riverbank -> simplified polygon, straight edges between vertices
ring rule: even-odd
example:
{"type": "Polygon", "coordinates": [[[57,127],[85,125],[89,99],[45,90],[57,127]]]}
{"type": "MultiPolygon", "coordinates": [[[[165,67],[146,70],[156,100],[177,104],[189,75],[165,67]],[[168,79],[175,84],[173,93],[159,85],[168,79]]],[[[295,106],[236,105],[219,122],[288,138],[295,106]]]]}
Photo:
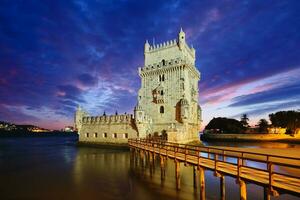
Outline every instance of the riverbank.
{"type": "Polygon", "coordinates": [[[209,133],[205,134],[205,133],[200,136],[202,142],[203,141],[217,141],[236,142],[280,142],[295,143],[299,143],[300,145],[300,136],[294,137],[293,137],[289,135],[269,134],[219,134],[209,133]]]}

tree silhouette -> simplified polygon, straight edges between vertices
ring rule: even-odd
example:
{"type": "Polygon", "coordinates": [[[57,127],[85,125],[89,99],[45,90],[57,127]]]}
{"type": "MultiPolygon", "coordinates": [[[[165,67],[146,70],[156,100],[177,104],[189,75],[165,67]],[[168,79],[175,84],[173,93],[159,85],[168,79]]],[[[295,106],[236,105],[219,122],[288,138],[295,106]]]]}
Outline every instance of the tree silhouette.
{"type": "Polygon", "coordinates": [[[219,117],[217,118],[213,118],[208,124],[205,128],[206,130],[217,129],[222,133],[242,133],[244,129],[243,126],[239,120],[233,119],[219,117]]]}
{"type": "Polygon", "coordinates": [[[262,133],[267,133],[267,129],[269,125],[267,120],[265,119],[260,119],[257,125],[259,128],[259,132],[262,133]]]}
{"type": "Polygon", "coordinates": [[[245,129],[247,129],[249,126],[248,122],[249,120],[248,116],[246,115],[248,114],[244,114],[241,116],[241,120],[240,121],[245,129]]]}
{"type": "Polygon", "coordinates": [[[300,128],[300,112],[298,111],[294,111],[290,110],[292,111],[281,111],[274,113],[270,114],[269,117],[272,124],[272,126],[286,128],[288,133],[296,132],[294,131],[298,128],[300,128]]]}

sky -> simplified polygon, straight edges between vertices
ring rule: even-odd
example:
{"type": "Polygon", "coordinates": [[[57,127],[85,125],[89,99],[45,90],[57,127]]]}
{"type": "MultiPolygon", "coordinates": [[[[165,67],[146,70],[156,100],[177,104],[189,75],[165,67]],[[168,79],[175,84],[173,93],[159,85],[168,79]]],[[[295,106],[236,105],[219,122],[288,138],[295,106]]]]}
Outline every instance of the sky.
{"type": "Polygon", "coordinates": [[[203,127],[214,117],[229,117],[239,119],[242,114],[247,113],[250,119],[250,124],[255,125],[260,118],[268,118],[268,114],[281,110],[300,110],[300,1],[256,0],[251,1],[235,0],[172,0],[150,1],[108,0],[71,1],[35,0],[2,0],[0,7],[0,120],[23,124],[33,124],[52,129],[59,129],[73,124],[75,108],[80,105],[93,115],[108,113],[132,113],[137,100],[137,92],[140,86],[140,80],[137,70],[143,63],[143,49],[146,38],[152,42],[154,37],[157,43],[176,38],[181,26],[186,33],[187,43],[196,49],[196,66],[201,73],[201,79],[199,83],[199,101],[203,111],[203,127]]]}

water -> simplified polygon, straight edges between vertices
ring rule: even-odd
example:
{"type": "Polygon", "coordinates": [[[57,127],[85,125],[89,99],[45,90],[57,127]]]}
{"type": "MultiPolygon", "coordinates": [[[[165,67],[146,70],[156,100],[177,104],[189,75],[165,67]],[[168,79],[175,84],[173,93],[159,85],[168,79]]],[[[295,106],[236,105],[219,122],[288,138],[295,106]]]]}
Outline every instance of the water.
{"type": "MultiPolygon", "coordinates": [[[[83,147],[76,147],[77,137],[49,137],[45,138],[0,138],[0,199],[92,199],[126,199],[149,200],[153,199],[157,200],[161,199],[165,200],[172,199],[199,199],[199,189],[195,191],[193,188],[193,175],[192,167],[185,167],[181,164],[181,190],[176,192],[174,170],[174,161],[169,159],[167,163],[165,182],[161,182],[160,174],[159,161],[158,161],[155,172],[151,179],[149,169],[144,170],[139,168],[132,172],[130,164],[130,155],[128,151],[83,147]]],[[[212,171],[206,171],[206,193],[207,199],[219,199],[219,179],[213,175],[212,171]]],[[[226,199],[239,199],[239,188],[234,179],[226,176],[226,199]]],[[[262,199],[263,188],[252,184],[247,184],[248,199],[262,199]]],[[[278,199],[300,199],[289,195],[281,195],[278,199]]],[[[300,149],[298,145],[291,147],[300,149]]],[[[246,144],[251,146],[258,144],[246,144]]]]}

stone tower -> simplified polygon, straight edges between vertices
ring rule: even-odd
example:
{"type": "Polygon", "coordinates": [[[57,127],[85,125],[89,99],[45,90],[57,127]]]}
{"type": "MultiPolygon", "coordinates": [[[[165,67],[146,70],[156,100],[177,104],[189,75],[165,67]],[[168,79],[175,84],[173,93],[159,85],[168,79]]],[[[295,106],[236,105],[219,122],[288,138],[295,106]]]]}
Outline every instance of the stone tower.
{"type": "Polygon", "coordinates": [[[150,134],[155,134],[168,133],[168,140],[176,142],[186,142],[197,139],[201,121],[201,109],[198,103],[198,82],[200,79],[200,74],[195,65],[195,49],[187,45],[185,38],[185,34],[181,28],[177,39],[157,44],[150,45],[147,40],[144,47],[144,66],[139,68],[139,75],[141,78],[141,87],[138,93],[138,102],[135,108],[135,116],[139,137],[145,137],[150,134]]]}

